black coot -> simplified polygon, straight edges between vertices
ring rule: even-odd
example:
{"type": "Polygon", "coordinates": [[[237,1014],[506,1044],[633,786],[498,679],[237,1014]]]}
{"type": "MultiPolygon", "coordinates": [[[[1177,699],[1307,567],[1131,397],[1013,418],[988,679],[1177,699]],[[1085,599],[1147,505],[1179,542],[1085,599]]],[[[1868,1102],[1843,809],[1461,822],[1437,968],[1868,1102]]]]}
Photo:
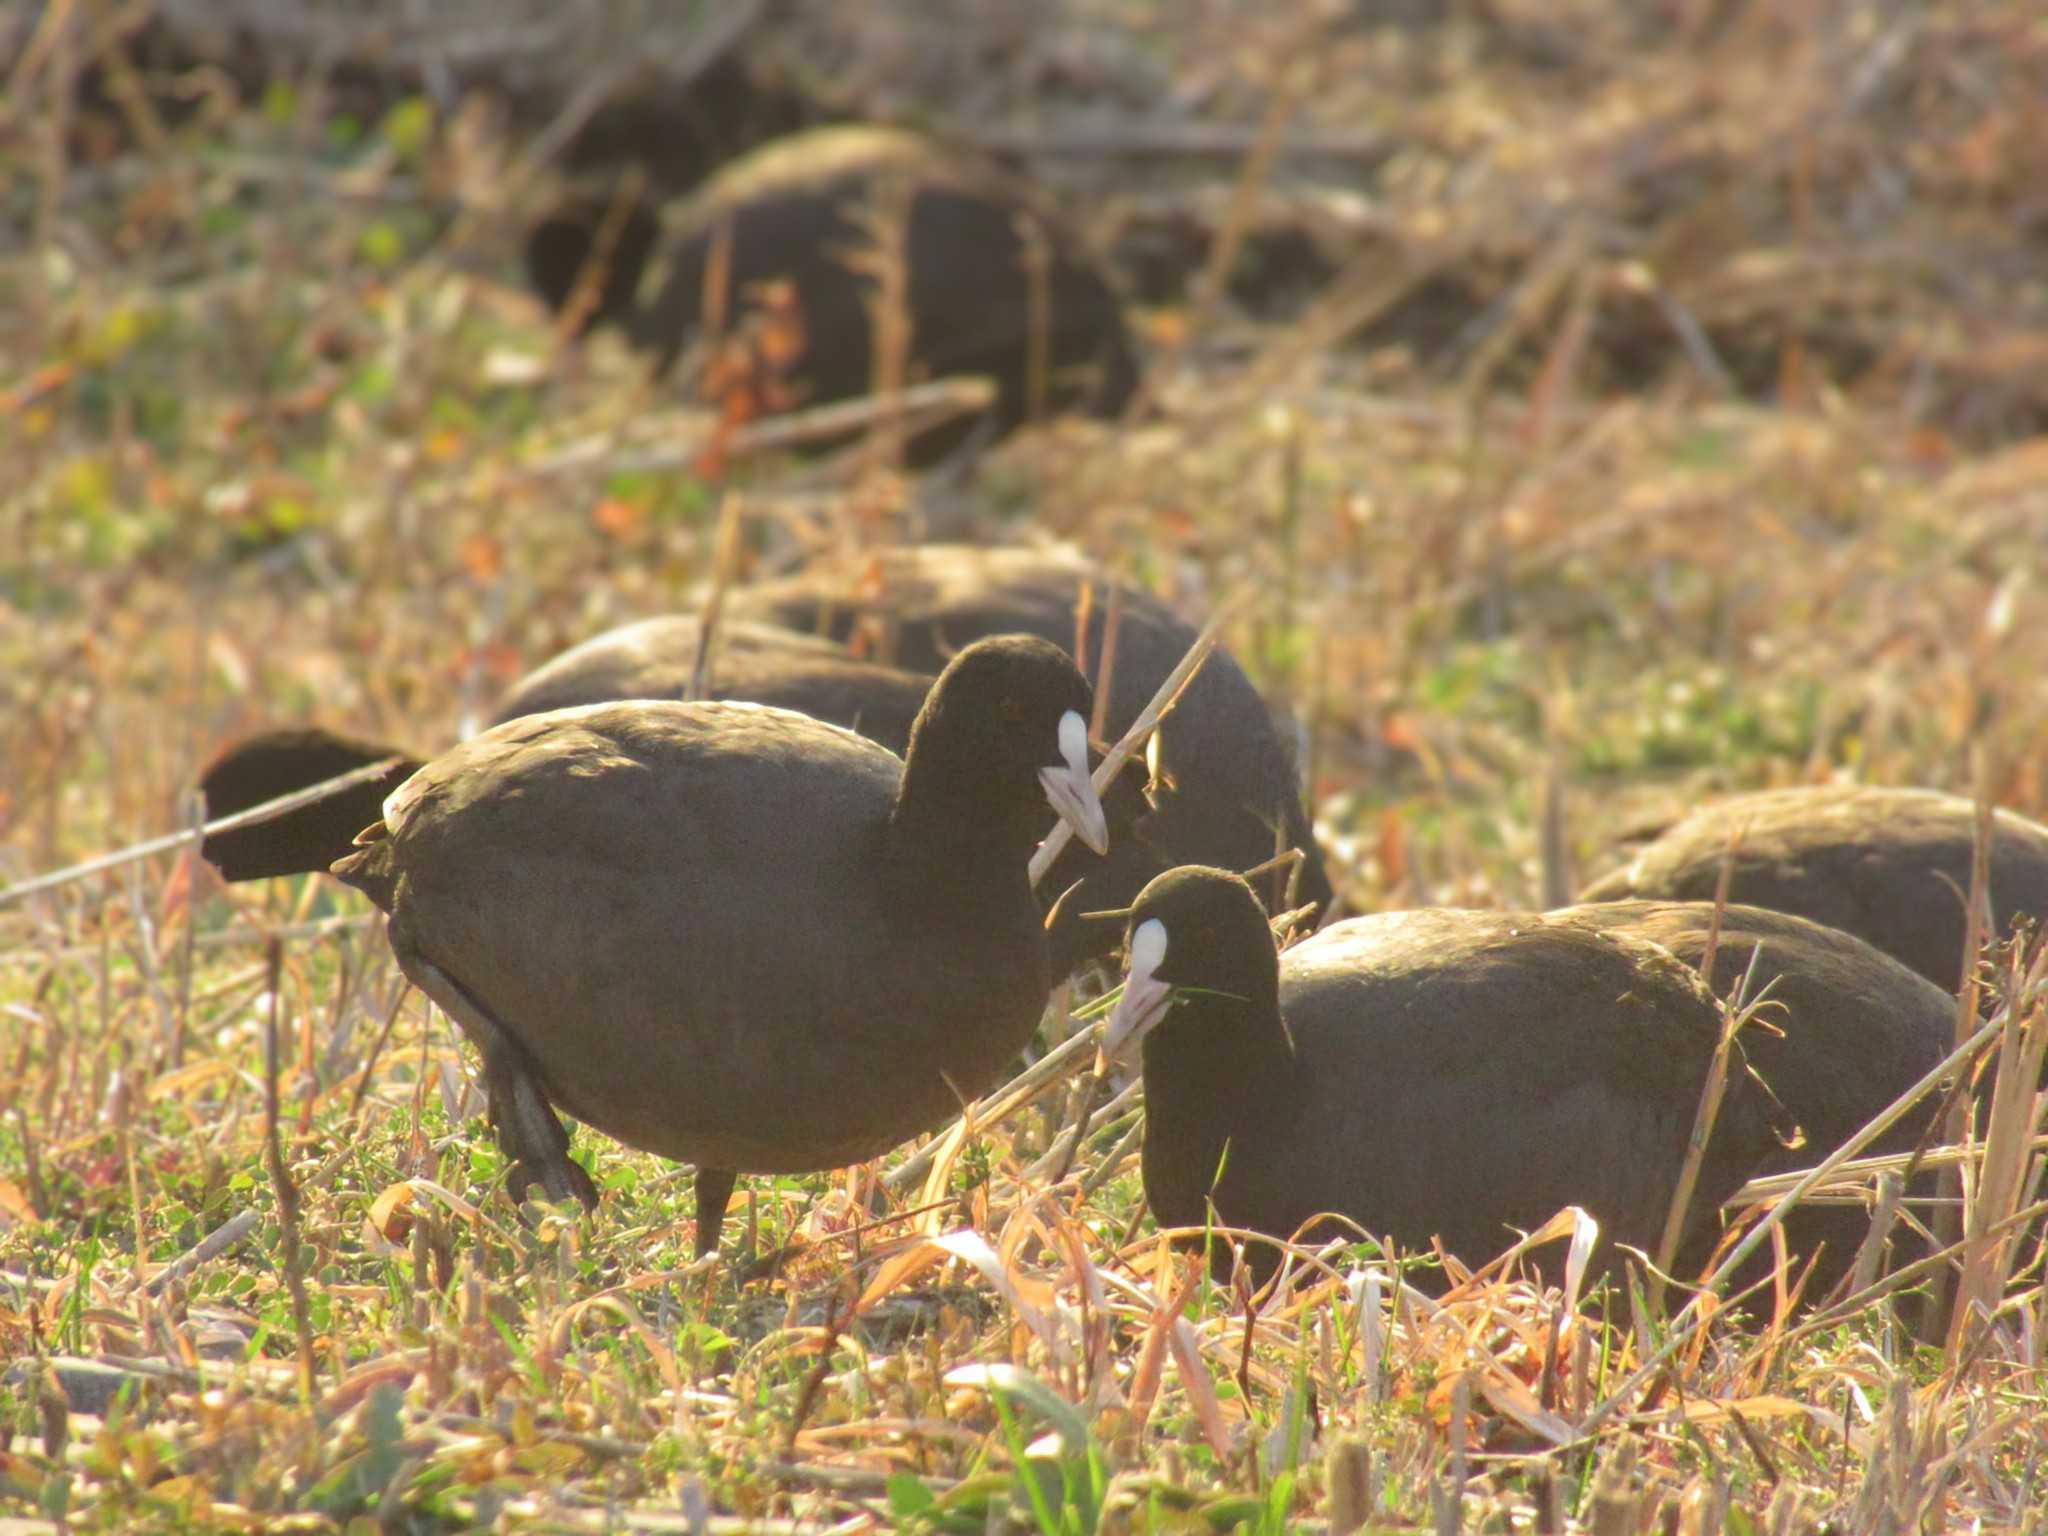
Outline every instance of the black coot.
{"type": "Polygon", "coordinates": [[[990,1084],[1032,1033],[1053,978],[1025,865],[1046,824],[1047,799],[1091,846],[1103,846],[1104,822],[1085,770],[1088,686],[1062,651],[1030,637],[1003,637],[965,650],[932,687],[903,760],[857,735],[792,712],[738,703],[625,702],[532,715],[489,730],[426,766],[400,789],[335,873],[390,913],[390,942],[404,972],[455,1019],[482,1052],[494,1123],[514,1162],[515,1193],[536,1178],[553,1198],[596,1199],[550,1104],[631,1145],[698,1165],[699,1252],[712,1248],[736,1171],[802,1172],[865,1159],[936,1123],[990,1084]]]}
{"type": "MultiPolygon", "coordinates": [[[[1849,933],[1894,957],[1952,994],[1959,987],[1974,843],[1975,807],[1967,798],[1927,790],[1816,785],[1765,791],[1716,800],[1692,812],[1635,852],[1629,863],[1586,889],[1581,900],[1711,900],[1732,842],[1729,900],[1792,913],[1849,933]]],[[[1991,847],[1990,890],[1994,916],[2002,932],[2016,916],[2048,917],[2048,828],[2001,810],[1996,817],[1991,847]]]]}
{"type": "MultiPolygon", "coordinates": [[[[1129,727],[1197,638],[1197,632],[1152,595],[1112,580],[1070,551],[934,544],[890,551],[866,567],[820,570],[734,592],[734,612],[847,641],[862,628],[870,653],[914,671],[936,671],[957,648],[988,634],[1024,631],[1072,648],[1084,589],[1093,593],[1082,667],[1099,678],[1112,591],[1119,591],[1120,614],[1102,735],[1114,741],[1129,727]]],[[[1168,861],[1249,870],[1288,846],[1303,853],[1295,900],[1325,912],[1333,895],[1300,794],[1295,765],[1265,702],[1234,659],[1219,647],[1192,681],[1159,731],[1157,758],[1162,780],[1146,836],[1168,861]]],[[[1156,870],[1130,871],[1121,886],[1104,877],[1099,906],[1126,905],[1156,870]]],[[[1276,875],[1259,887],[1269,902],[1279,902],[1285,875],[1276,875]]]]}
{"type": "MultiPolygon", "coordinates": [[[[1681,952],[1703,935],[1705,910],[1648,906],[1541,914],[1429,909],[1350,919],[1277,956],[1258,905],[1242,882],[1215,870],[1178,869],[1150,884],[1128,916],[1129,975],[1106,1042],[1113,1052],[1141,1039],[1147,1108],[1144,1184],[1162,1225],[1201,1226],[1211,1197],[1221,1221],[1285,1237],[1319,1213],[1336,1212],[1414,1249],[1439,1236],[1451,1253],[1482,1261],[1569,1203],[1597,1215],[1610,1242],[1657,1250],[1720,1025],[1719,1008],[1681,952]]],[[[1779,1038],[1745,1032],[1746,1050],[1783,1107],[1739,1070],[1731,1078],[1677,1252],[1680,1273],[1696,1272],[1719,1237],[1717,1206],[1754,1174],[1816,1161],[1940,1058],[1944,1016],[1935,990],[1857,942],[1777,914],[1729,909],[1716,979],[1732,974],[1761,942],[1760,979],[1782,972],[1779,1038]],[[1796,1120],[1806,1145],[1786,1146],[1796,1120]]],[[[1841,1223],[1807,1224],[1793,1225],[1795,1246],[1841,1245],[1841,1223]]]]}
{"type": "MultiPolygon", "coordinates": [[[[795,291],[802,345],[782,376],[799,405],[817,404],[867,394],[876,383],[871,309],[877,282],[861,263],[876,242],[871,220],[891,205],[890,186],[902,193],[909,334],[906,383],[955,375],[988,376],[999,390],[991,423],[1004,432],[1047,410],[1115,416],[1135,391],[1138,364],[1117,300],[1099,269],[1035,187],[1019,175],[978,155],[896,129],[844,126],[809,130],[775,141],[723,167],[689,201],[657,218],[639,207],[611,210],[600,200],[569,202],[535,228],[525,252],[529,276],[545,300],[560,309],[590,266],[603,274],[589,322],[615,322],[666,371],[701,330],[712,272],[721,262],[729,332],[772,280],[787,280],[795,291]]],[[[976,425],[968,420],[927,430],[909,445],[912,462],[930,463],[964,440],[976,425]]]]}
{"type": "MultiPolygon", "coordinates": [[[[398,765],[372,782],[258,824],[212,835],[201,851],[230,882],[321,871],[351,852],[356,834],[380,818],[384,799],[422,765],[400,749],[308,728],[259,733],[224,751],[201,776],[208,818],[217,819],[385,758],[399,757],[398,765]]],[[[706,697],[774,705],[849,729],[902,756],[932,677],[859,660],[833,642],[770,625],[723,624],[706,697]]],[[[702,633],[695,617],[669,616],[624,625],[571,648],[517,681],[499,702],[491,724],[562,708],[632,699],[681,699],[688,694],[702,633]]],[[[1136,759],[1102,796],[1113,837],[1104,858],[1071,841],[1039,887],[1048,900],[1085,879],[1065,911],[1120,902],[1169,863],[1154,845],[1144,763],[1136,759]]],[[[1067,922],[1056,928],[1053,952],[1057,975],[1112,953],[1116,935],[1099,924],[1067,922]]]]}
{"type": "MultiPolygon", "coordinates": [[[[721,625],[708,681],[708,698],[768,703],[850,729],[900,754],[907,748],[911,727],[930,689],[932,677],[861,660],[830,642],[772,625],[730,623],[721,625]]],[[[703,634],[698,619],[690,616],[663,616],[621,626],[568,649],[515,682],[499,702],[490,724],[550,710],[632,698],[684,699],[690,687],[703,634]]]]}

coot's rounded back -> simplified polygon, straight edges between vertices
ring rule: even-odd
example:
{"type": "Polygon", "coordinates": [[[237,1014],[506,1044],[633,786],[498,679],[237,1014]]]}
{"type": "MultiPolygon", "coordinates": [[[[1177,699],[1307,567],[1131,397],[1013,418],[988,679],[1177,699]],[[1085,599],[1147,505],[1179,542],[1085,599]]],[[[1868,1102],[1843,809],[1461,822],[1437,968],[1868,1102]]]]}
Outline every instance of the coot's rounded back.
{"type": "MultiPolygon", "coordinates": [[[[900,754],[907,748],[910,728],[929,691],[932,676],[858,660],[840,646],[778,626],[737,622],[720,625],[704,697],[771,704],[850,729],[900,754]]],[[[689,695],[702,639],[701,625],[695,616],[670,615],[617,627],[567,650],[515,682],[493,711],[492,724],[554,709],[633,698],[682,699],[689,695]]]]}
{"type": "MultiPolygon", "coordinates": [[[[1128,402],[1138,378],[1135,352],[1116,299],[1101,272],[1036,187],[985,157],[894,128],[843,126],[808,130],[766,145],[722,167],[688,202],[664,212],[662,235],[638,263],[636,299],[607,308],[665,372],[700,331],[714,270],[723,275],[727,329],[771,281],[795,286],[801,342],[786,379],[803,406],[865,395],[876,385],[872,306],[878,283],[862,257],[876,246],[875,220],[900,207],[908,316],[908,383],[954,375],[988,376],[998,386],[993,422],[1006,431],[1043,409],[1113,416],[1128,402]]],[[[545,297],[558,304],[581,265],[572,231],[598,228],[589,208],[567,210],[542,226],[528,245],[528,265],[545,297]]],[[[971,420],[928,430],[911,444],[912,462],[934,461],[975,429],[971,420]]]]}
{"type": "MultiPolygon", "coordinates": [[[[1564,908],[1550,915],[1656,943],[1698,971],[1712,942],[1716,959],[1708,983],[1718,997],[1732,998],[1748,974],[1751,1000],[1764,999],[1757,1023],[1739,1036],[1743,1057],[1782,1108],[1778,1145],[1755,1171],[1764,1174],[1813,1167],[1937,1065],[1954,1045],[1955,1000],[1926,978],[1853,935],[1785,913],[1731,903],[1716,916],[1712,902],[1621,901],[1564,908]]],[[[1861,1206],[1816,1204],[1799,1210],[1790,1229],[1803,1252],[1827,1245],[1808,1298],[1822,1294],[1850,1265],[1870,1223],[1861,1206]]],[[[1873,1143],[1864,1156],[1907,1152],[1921,1144],[1940,1105],[1938,1094],[1925,1100],[1873,1143]]]]}
{"type": "MultiPolygon", "coordinates": [[[[419,767],[422,754],[313,727],[266,731],[243,739],[218,754],[200,779],[208,820],[219,819],[389,756],[402,764],[376,782],[258,824],[208,837],[201,852],[230,881],[321,871],[349,854],[355,834],[378,819],[384,798],[419,767]]],[[[857,660],[832,643],[775,626],[740,623],[721,625],[705,696],[772,704],[851,729],[900,754],[907,748],[910,727],[929,690],[930,677],[857,660]]],[[[627,699],[681,699],[689,695],[702,632],[695,616],[665,616],[620,626],[562,653],[514,683],[492,712],[492,725],[547,710],[627,699]]]]}
{"type": "MultiPolygon", "coordinates": [[[[1625,899],[1706,900],[1713,898],[1725,855],[1730,865],[1729,900],[1798,915],[1854,935],[1897,959],[1953,994],[1960,984],[1975,831],[1975,806],[1967,799],[1930,790],[1840,786],[1783,788],[1717,800],[1694,810],[1635,852],[1627,864],[1590,886],[1580,899],[1591,902],[1625,899]]],[[[1990,895],[2001,931],[2017,916],[2048,917],[2048,828],[2001,810],[1996,816],[1991,847],[1990,895]]]]}

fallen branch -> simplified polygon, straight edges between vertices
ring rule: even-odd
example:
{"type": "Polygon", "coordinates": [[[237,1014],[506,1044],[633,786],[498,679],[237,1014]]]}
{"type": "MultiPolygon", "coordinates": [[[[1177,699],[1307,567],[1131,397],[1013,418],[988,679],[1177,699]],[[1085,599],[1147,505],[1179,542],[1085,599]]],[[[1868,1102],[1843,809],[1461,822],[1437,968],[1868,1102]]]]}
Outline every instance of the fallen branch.
{"type": "Polygon", "coordinates": [[[252,1206],[240,1212],[181,1254],[148,1280],[144,1288],[149,1295],[155,1296],[199,1267],[211,1261],[248,1236],[257,1227],[262,1213],[252,1206]]]}
{"type": "Polygon", "coordinates": [[[159,836],[108,854],[0,889],[0,906],[150,857],[195,843],[215,834],[265,822],[379,778],[406,760],[394,755],[202,825],[159,836]]]}
{"type": "MultiPolygon", "coordinates": [[[[961,375],[912,386],[898,394],[862,397],[761,418],[728,433],[721,448],[728,459],[859,433],[881,420],[901,416],[906,432],[914,433],[961,415],[987,409],[997,398],[994,383],[978,375],[961,375]]],[[[584,441],[515,474],[522,483],[592,469],[608,473],[686,468],[699,461],[715,430],[708,428],[700,439],[633,452],[608,441],[584,441]]]]}

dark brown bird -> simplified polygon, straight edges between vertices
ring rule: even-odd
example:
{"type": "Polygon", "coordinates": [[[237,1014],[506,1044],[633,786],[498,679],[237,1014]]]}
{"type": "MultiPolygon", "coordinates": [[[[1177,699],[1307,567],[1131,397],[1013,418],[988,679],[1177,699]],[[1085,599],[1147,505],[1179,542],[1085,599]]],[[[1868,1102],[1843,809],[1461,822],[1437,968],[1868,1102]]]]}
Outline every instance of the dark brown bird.
{"type": "Polygon", "coordinates": [[[1003,637],[964,650],[933,685],[902,759],[859,736],[793,712],[747,704],[633,701],[531,715],[491,729],[419,770],[333,872],[390,914],[389,940],[405,974],[454,1018],[481,1052],[493,1120],[511,1158],[515,1198],[536,1178],[552,1198],[596,1199],[551,1105],[630,1145],[698,1165],[698,1252],[712,1249],[737,1171],[796,1173],[867,1159],[938,1121],[990,1083],[1031,1035],[1053,978],[1026,862],[1046,827],[1046,800],[1098,851],[1106,834],[1085,761],[1090,688],[1063,652],[1031,637],[1003,637]]]}
{"type": "MultiPolygon", "coordinates": [[[[1415,1250],[1438,1236],[1448,1251],[1478,1262],[1571,1203],[1598,1216],[1610,1243],[1657,1250],[1722,1020],[1696,970],[1708,909],[1645,904],[1541,914],[1429,909],[1348,919],[1277,956],[1261,908],[1242,881],[1214,870],[1176,869],[1149,884],[1127,917],[1128,974],[1104,1044],[1113,1053],[1141,1041],[1148,1118],[1142,1168],[1149,1200],[1161,1225],[1203,1226],[1212,1199],[1218,1221],[1283,1237],[1332,1211],[1415,1250]]],[[[1855,940],[1782,915],[1735,908],[1724,913],[1717,983],[1735,975],[1759,944],[1758,981],[1778,976],[1772,1020],[1783,1037],[1748,1028],[1738,1038],[1778,1103],[1739,1070],[1731,1077],[1677,1253],[1680,1273],[1697,1273],[1719,1237],[1718,1205],[1754,1174],[1816,1162],[1940,1059],[1950,1011],[1937,990],[1855,940]],[[1806,1141],[1785,1145],[1795,1121],[1806,1141]]],[[[1796,1247],[1843,1243],[1842,1223],[1802,1217],[1791,1227],[1796,1247]]]]}
{"type": "MultiPolygon", "coordinates": [[[[422,766],[422,757],[395,748],[308,727],[259,733],[224,751],[200,780],[210,821],[384,759],[397,758],[396,766],[373,781],[263,822],[211,835],[201,851],[229,882],[322,871],[351,852],[356,834],[380,818],[385,798],[422,766]]],[[[770,625],[723,624],[706,697],[775,705],[854,731],[902,756],[933,678],[859,660],[831,641],[770,625]]],[[[630,699],[683,699],[689,695],[702,633],[695,617],[672,616],[631,623],[573,647],[517,681],[498,703],[491,724],[556,709],[630,699]]],[[[1048,901],[1082,881],[1063,912],[1124,901],[1169,864],[1150,836],[1155,811],[1147,795],[1145,762],[1136,758],[1101,796],[1113,834],[1109,852],[1101,857],[1071,841],[1039,885],[1048,901]]],[[[1109,958],[1116,936],[1101,926],[1067,920],[1052,928],[1055,973],[1065,975],[1086,961],[1109,958]]]]}
{"type": "MultiPolygon", "coordinates": [[[[209,821],[393,756],[400,764],[376,781],[268,821],[210,836],[201,852],[230,882],[321,871],[350,853],[355,834],[379,818],[384,799],[422,765],[425,755],[316,728],[268,731],[236,743],[213,761],[200,778],[209,821]]],[[[852,729],[901,755],[931,678],[860,661],[829,642],[772,626],[735,623],[722,626],[706,696],[771,704],[852,729]]],[[[688,695],[702,634],[695,617],[670,616],[624,625],[571,648],[513,684],[490,718],[492,725],[546,710],[627,699],[680,699],[688,695]]]]}
{"type": "MultiPolygon", "coordinates": [[[[1197,638],[1197,631],[1150,594],[1114,580],[1068,551],[935,544],[890,551],[865,568],[822,569],[732,593],[733,612],[846,641],[860,640],[874,654],[913,671],[935,672],[955,650],[985,635],[1027,632],[1073,648],[1084,592],[1092,595],[1081,663],[1092,678],[1109,672],[1103,736],[1117,740],[1143,710],[1197,638]],[[1113,661],[1103,661],[1110,607],[1119,606],[1113,661]]],[[[1267,705],[1233,657],[1219,647],[1193,679],[1159,730],[1155,757],[1161,782],[1145,837],[1168,861],[1249,870],[1287,847],[1303,854],[1292,900],[1326,912],[1333,895],[1302,799],[1293,758],[1267,705]]],[[[1119,887],[1103,881],[1098,906],[1127,904],[1155,868],[1119,887]]],[[[1286,879],[1284,873],[1261,883],[1261,893],[1278,906],[1286,879]]]]}
{"type": "MultiPolygon", "coordinates": [[[[1787,788],[1729,797],[1699,807],[1637,850],[1627,864],[1587,888],[1580,899],[1591,902],[1636,898],[1707,900],[1714,896],[1724,857],[1730,862],[1729,900],[1791,913],[1849,933],[1894,957],[1953,994],[1960,985],[1975,832],[1975,807],[1969,799],[1924,789],[1827,786],[1787,788]]],[[[2048,829],[2004,810],[1995,814],[1988,884],[1996,932],[2007,932],[2016,916],[2048,917],[2048,829]]]]}
{"type": "MultiPolygon", "coordinates": [[[[1098,268],[1037,189],[1019,175],[977,154],[896,129],[841,126],[796,133],[733,161],[711,177],[691,200],[659,215],[631,203],[615,209],[600,199],[567,202],[533,230],[525,252],[529,277],[546,302],[560,311],[593,270],[599,274],[587,323],[615,322],[665,373],[722,307],[723,333],[734,333],[749,310],[765,303],[765,284],[786,280],[796,293],[795,357],[766,359],[794,405],[812,405],[868,394],[877,383],[872,254],[901,240],[908,328],[905,384],[963,374],[989,377],[999,391],[988,425],[1000,433],[1048,411],[1115,416],[1134,393],[1139,368],[1118,302],[1098,268]],[[902,214],[898,233],[887,229],[892,206],[902,214]]],[[[959,445],[978,425],[970,419],[929,429],[909,444],[912,463],[930,463],[959,445]]]]}

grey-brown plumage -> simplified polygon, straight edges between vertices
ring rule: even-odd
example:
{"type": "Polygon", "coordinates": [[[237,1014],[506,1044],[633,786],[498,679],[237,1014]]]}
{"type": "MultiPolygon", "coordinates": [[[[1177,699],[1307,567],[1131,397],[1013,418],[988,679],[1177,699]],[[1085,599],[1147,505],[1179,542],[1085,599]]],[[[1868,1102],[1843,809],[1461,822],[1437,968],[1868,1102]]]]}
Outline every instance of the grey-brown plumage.
{"type": "MultiPolygon", "coordinates": [[[[717,650],[707,674],[706,698],[768,703],[851,729],[900,755],[907,747],[910,729],[934,676],[860,660],[832,642],[777,626],[736,622],[720,626],[717,650]]],[[[558,708],[633,698],[678,699],[688,698],[703,632],[696,617],[670,615],[623,625],[570,648],[517,681],[498,703],[492,724],[558,708]]]]}
{"type": "MultiPolygon", "coordinates": [[[[1703,931],[1703,909],[1642,905],[1541,914],[1429,909],[1346,920],[1276,957],[1258,908],[1241,883],[1213,871],[1181,869],[1149,885],[1128,918],[1132,969],[1111,1035],[1142,1038],[1147,1107],[1144,1183],[1161,1224],[1201,1226],[1211,1197],[1222,1221],[1284,1236],[1322,1212],[1337,1212],[1412,1249],[1437,1238],[1465,1260],[1484,1260],[1568,1203],[1599,1216],[1609,1242],[1656,1251],[1721,1022],[1717,1004],[1685,957],[1703,931]]],[[[1783,1108],[1740,1072],[1730,1081],[1677,1254],[1680,1272],[1696,1272],[1719,1236],[1718,1204],[1754,1174],[1815,1161],[1939,1059],[1943,1019],[1936,990],[1855,941],[1780,915],[1734,909],[1725,914],[1718,981],[1765,943],[1758,979],[1783,971],[1781,1039],[1749,1036],[1746,1047],[1783,1108]],[[1805,1147],[1783,1145],[1792,1120],[1802,1123],[1805,1147]]],[[[1827,1240],[1839,1266],[1842,1222],[1802,1218],[1792,1228],[1796,1248],[1827,1240]]]]}
{"type": "MultiPolygon", "coordinates": [[[[866,566],[816,570],[732,593],[735,613],[845,640],[861,629],[874,655],[915,671],[935,671],[959,648],[987,634],[1024,631],[1073,648],[1084,588],[1092,592],[1083,670],[1099,676],[1113,590],[1121,595],[1102,735],[1113,741],[1134,721],[1197,638],[1197,632],[1153,596],[1107,575],[1068,551],[935,544],[891,551],[866,566]]],[[[1295,899],[1324,911],[1333,895],[1300,793],[1294,761],[1264,700],[1228,651],[1217,649],[1194,678],[1159,731],[1157,759],[1164,781],[1146,836],[1168,862],[1249,869],[1289,846],[1304,853],[1295,899]]],[[[1097,906],[1123,906],[1158,869],[1153,866],[1105,882],[1097,906]]],[[[1277,904],[1284,875],[1261,881],[1261,895],[1277,904]]]]}
{"type": "Polygon", "coordinates": [[[1070,761],[1067,718],[1087,713],[1090,690],[1062,652],[1017,636],[966,651],[931,690],[903,760],[855,734],[791,712],[737,703],[628,702],[529,715],[489,730],[425,766],[386,802],[384,817],[333,870],[391,914],[390,943],[407,975],[453,1016],[482,1051],[494,1119],[515,1161],[514,1183],[538,1177],[553,1198],[595,1198],[548,1103],[631,1145],[700,1165],[700,1248],[712,1245],[734,1170],[792,1173],[868,1158],[937,1121],[992,1081],[1035,1027],[1051,978],[1026,862],[1049,817],[1040,775],[1070,761]]]}
{"type": "MultiPolygon", "coordinates": [[[[404,761],[374,784],[205,840],[201,852],[230,882],[324,870],[350,852],[355,834],[377,819],[384,798],[419,767],[424,754],[311,727],[259,732],[228,747],[209,764],[201,779],[208,820],[218,819],[389,756],[404,761]]],[[[852,729],[901,755],[932,678],[858,660],[836,645],[777,626],[740,623],[722,625],[704,696],[767,703],[852,729]]],[[[689,696],[702,632],[695,616],[664,616],[621,626],[567,650],[513,684],[491,714],[491,724],[553,709],[626,699],[681,699],[689,696]]]]}
{"type": "MultiPolygon", "coordinates": [[[[1730,900],[1792,913],[1855,935],[1953,993],[1961,981],[1976,809],[1968,799],[1929,790],[1826,786],[1771,790],[1713,801],[1687,815],[1635,852],[1629,862],[1586,889],[1584,902],[1624,899],[1707,900],[1714,895],[1724,856],[1731,854],[1730,900]]],[[[2048,916],[2048,829],[2003,810],[1996,815],[1991,853],[1990,892],[1996,927],[2003,932],[2017,915],[2048,916]]]]}
{"type": "MultiPolygon", "coordinates": [[[[1781,1143],[1753,1172],[1759,1174],[1814,1167],[1941,1061],[1954,1043],[1955,1000],[1932,982],[1853,935],[1790,914],[1731,904],[1721,912],[1710,986],[1719,997],[1732,997],[1748,972],[1750,1000],[1765,999],[1756,1022],[1739,1036],[1743,1057],[1783,1112],[1776,1119],[1781,1143]],[[1797,1131],[1797,1145],[1782,1142],[1786,1131],[1797,1131]]],[[[1620,901],[1567,908],[1551,915],[1662,945],[1690,969],[1700,969],[1716,922],[1711,902],[1620,901]]],[[[1798,1209],[1788,1228],[1797,1252],[1822,1255],[1806,1296],[1815,1300],[1843,1276],[1868,1230],[1868,1213],[1858,1206],[1815,1204],[1798,1209]]],[[[1924,1100],[1864,1152],[1867,1157],[1910,1151],[1926,1138],[1942,1095],[1924,1100]]]]}

